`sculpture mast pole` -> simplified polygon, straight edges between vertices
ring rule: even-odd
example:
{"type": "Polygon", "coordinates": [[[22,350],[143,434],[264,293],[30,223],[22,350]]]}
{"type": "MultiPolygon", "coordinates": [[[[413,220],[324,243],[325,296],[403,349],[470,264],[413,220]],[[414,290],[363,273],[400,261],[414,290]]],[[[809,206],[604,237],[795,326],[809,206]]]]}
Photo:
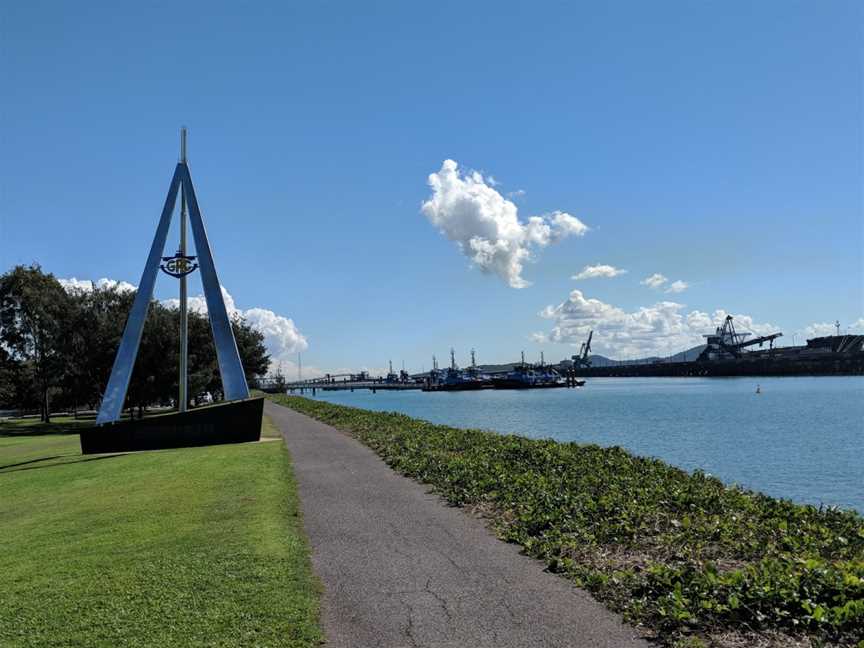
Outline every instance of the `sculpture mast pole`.
{"type": "MultiPolygon", "coordinates": [[[[187,411],[188,393],[188,320],[187,297],[187,278],[185,274],[180,277],[180,343],[178,411],[183,412],[187,411]]],[[[187,208],[185,189],[181,186],[180,237],[179,255],[186,256],[187,208]]],[[[181,130],[181,143],[180,162],[185,165],[187,161],[186,156],[186,130],[184,126],[181,130]]]]}

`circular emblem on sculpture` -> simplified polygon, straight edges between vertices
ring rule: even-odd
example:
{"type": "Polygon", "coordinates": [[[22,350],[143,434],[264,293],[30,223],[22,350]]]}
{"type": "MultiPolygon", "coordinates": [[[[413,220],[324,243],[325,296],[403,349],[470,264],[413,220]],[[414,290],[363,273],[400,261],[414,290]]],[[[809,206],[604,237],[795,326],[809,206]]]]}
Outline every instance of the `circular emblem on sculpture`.
{"type": "Polygon", "coordinates": [[[160,269],[167,274],[177,278],[185,276],[189,274],[199,267],[194,256],[187,256],[177,253],[176,255],[162,258],[163,263],[160,265],[160,269]]]}

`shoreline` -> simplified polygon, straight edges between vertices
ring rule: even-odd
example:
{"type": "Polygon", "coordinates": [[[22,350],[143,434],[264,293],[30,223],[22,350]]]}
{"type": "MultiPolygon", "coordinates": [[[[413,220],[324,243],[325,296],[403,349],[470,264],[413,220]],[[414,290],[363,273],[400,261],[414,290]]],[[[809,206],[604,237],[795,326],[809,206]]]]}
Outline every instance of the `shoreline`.
{"type": "Polygon", "coordinates": [[[852,646],[864,637],[864,519],[858,513],[803,505],[727,485],[698,471],[692,474],[655,459],[639,457],[616,447],[604,448],[436,425],[400,414],[375,412],[296,397],[271,395],[271,399],[347,432],[379,454],[394,470],[430,486],[453,505],[481,511],[500,538],[521,545],[526,554],[543,560],[550,571],[562,574],[630,621],[650,627],[666,646],[694,635],[707,646],[734,645],[722,638],[749,626],[761,637],[785,635],[790,642],[807,636],[852,646]]]}
{"type": "Polygon", "coordinates": [[[613,378],[591,379],[583,389],[528,392],[501,392],[487,391],[428,396],[390,393],[317,393],[317,400],[378,411],[396,411],[438,424],[491,430],[498,433],[622,447],[639,456],[655,457],[686,470],[702,470],[725,481],[799,503],[855,509],[864,514],[864,492],[856,486],[864,483],[864,468],[854,457],[864,455],[864,377],[837,377],[833,379],[796,377],[766,379],[760,382],[745,379],[669,379],[613,378]],[[830,416],[811,416],[812,411],[829,412],[830,416]],[[754,394],[758,383],[763,393],[754,394]]]}

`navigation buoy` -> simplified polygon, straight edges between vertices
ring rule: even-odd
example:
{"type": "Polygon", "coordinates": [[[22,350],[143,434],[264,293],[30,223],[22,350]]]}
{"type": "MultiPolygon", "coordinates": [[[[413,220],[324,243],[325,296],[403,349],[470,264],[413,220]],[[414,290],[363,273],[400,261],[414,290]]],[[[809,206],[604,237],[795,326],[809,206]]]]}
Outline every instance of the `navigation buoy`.
{"type": "Polygon", "coordinates": [[[761,394],[761,386],[757,384],[756,392],[754,393],[758,394],[761,394]]]}

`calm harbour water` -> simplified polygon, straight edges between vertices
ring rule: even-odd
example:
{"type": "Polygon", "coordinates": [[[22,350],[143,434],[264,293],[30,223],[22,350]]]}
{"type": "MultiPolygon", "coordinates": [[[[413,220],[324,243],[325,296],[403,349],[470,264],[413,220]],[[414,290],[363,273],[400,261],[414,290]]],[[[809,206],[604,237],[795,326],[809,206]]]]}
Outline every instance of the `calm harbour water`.
{"type": "Polygon", "coordinates": [[[656,457],[688,470],[699,468],[726,481],[803,503],[834,505],[864,512],[864,377],[793,377],[777,378],[682,379],[594,378],[582,389],[432,393],[416,391],[317,391],[317,398],[341,404],[383,411],[396,411],[438,423],[518,434],[525,436],[623,447],[639,455],[656,457]],[[759,383],[763,393],[754,393],[759,383]]]}

